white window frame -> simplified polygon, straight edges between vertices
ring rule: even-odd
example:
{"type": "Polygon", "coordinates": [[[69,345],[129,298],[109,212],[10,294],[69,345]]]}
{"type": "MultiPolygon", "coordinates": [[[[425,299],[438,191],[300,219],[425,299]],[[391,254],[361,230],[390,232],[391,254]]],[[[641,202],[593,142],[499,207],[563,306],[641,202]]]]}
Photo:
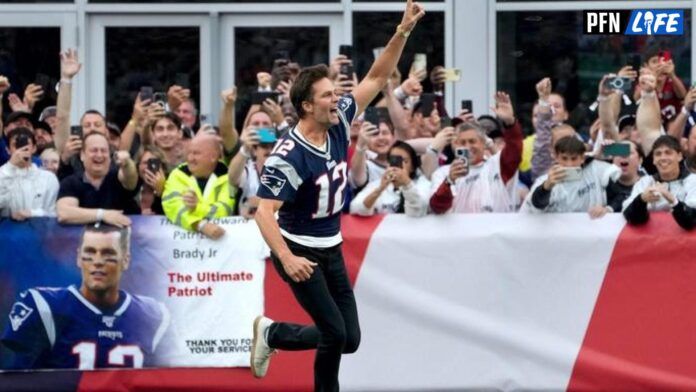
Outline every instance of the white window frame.
{"type": "MultiPolygon", "coordinates": [[[[87,39],[88,56],[85,60],[88,74],[89,86],[87,90],[86,102],[88,107],[82,107],[81,113],[88,109],[96,109],[106,114],[106,58],[105,31],[107,27],[199,27],[199,50],[200,56],[199,60],[200,74],[200,102],[197,102],[199,113],[210,113],[211,103],[211,98],[215,95],[213,91],[210,72],[211,67],[210,18],[206,15],[159,15],[155,14],[139,15],[124,14],[120,15],[90,15],[88,19],[89,31],[87,39]]],[[[188,70],[180,70],[184,73],[188,70]]]]}

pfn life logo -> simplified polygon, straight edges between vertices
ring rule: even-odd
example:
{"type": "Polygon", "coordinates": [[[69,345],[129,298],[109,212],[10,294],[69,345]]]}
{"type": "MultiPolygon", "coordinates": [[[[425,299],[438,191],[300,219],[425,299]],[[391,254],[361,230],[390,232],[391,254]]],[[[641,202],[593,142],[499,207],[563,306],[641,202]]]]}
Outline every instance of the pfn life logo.
{"type": "Polygon", "coordinates": [[[585,34],[620,35],[683,35],[684,31],[684,10],[658,9],[641,9],[639,10],[603,10],[583,11],[583,22],[585,34]]]}

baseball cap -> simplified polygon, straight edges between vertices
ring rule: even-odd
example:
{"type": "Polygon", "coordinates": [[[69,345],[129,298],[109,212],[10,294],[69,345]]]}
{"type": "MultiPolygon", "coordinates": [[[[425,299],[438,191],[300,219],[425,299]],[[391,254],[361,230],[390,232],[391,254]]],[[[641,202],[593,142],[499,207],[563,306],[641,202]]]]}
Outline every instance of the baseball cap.
{"type": "Polygon", "coordinates": [[[57,115],[57,107],[55,106],[49,106],[45,108],[44,108],[39,117],[39,121],[46,121],[47,118],[54,117],[57,115]]]}
{"type": "Polygon", "coordinates": [[[503,136],[503,126],[500,120],[496,117],[489,115],[480,115],[477,120],[479,124],[485,131],[487,136],[492,139],[498,138],[503,136]]]}
{"type": "Polygon", "coordinates": [[[28,120],[32,125],[32,127],[35,123],[35,122],[30,113],[22,111],[15,111],[8,115],[7,120],[6,118],[5,124],[7,125],[24,118],[28,120]]]}

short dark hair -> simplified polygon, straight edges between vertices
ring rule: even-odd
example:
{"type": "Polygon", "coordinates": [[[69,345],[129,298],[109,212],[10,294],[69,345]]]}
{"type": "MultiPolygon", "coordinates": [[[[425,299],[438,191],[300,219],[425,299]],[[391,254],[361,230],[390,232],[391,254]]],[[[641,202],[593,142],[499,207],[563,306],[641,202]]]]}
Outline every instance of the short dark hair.
{"type": "Polygon", "coordinates": [[[554,146],[554,150],[556,154],[562,154],[562,153],[574,155],[583,155],[586,151],[585,144],[573,136],[567,136],[560,139],[556,142],[554,146]]]}
{"type": "Polygon", "coordinates": [[[660,147],[665,147],[669,148],[678,152],[682,152],[682,149],[680,141],[670,135],[662,135],[656,139],[653,145],[650,155],[652,156],[655,150],[660,147]]]}
{"type": "Polygon", "coordinates": [[[107,144],[109,144],[109,140],[107,136],[104,134],[100,132],[96,131],[92,131],[84,135],[84,136],[82,140],[82,151],[85,151],[87,145],[86,140],[90,137],[97,135],[103,137],[105,141],[106,139],[107,144]]]}
{"type": "Polygon", "coordinates": [[[106,119],[105,117],[102,113],[97,110],[93,109],[92,109],[85,111],[85,113],[81,116],[80,121],[80,125],[84,119],[85,116],[89,114],[94,114],[99,115],[106,123],[106,119]]]}
{"type": "Polygon", "coordinates": [[[10,131],[7,136],[8,144],[8,149],[10,145],[11,147],[11,141],[15,138],[21,136],[25,136],[29,138],[32,142],[33,145],[36,146],[36,139],[34,133],[29,129],[25,127],[19,127],[10,131]]]}
{"type": "Polygon", "coordinates": [[[324,64],[320,64],[314,66],[303,68],[298,75],[294,82],[290,92],[290,96],[291,102],[297,113],[300,119],[304,118],[306,114],[302,106],[303,102],[307,101],[311,102],[314,94],[313,87],[314,83],[322,79],[329,77],[329,68],[324,64]]]}
{"type": "Polygon", "coordinates": [[[409,144],[403,141],[398,140],[393,143],[388,152],[388,156],[391,154],[392,150],[396,149],[400,149],[405,151],[409,156],[411,160],[412,166],[412,170],[409,174],[410,179],[415,179],[417,172],[420,167],[421,163],[420,164],[420,159],[414,148],[409,144]]]}
{"type": "Polygon", "coordinates": [[[172,122],[173,122],[177,129],[181,129],[182,127],[182,122],[179,116],[172,112],[166,112],[162,118],[157,119],[153,125],[153,130],[154,128],[154,124],[163,119],[168,119],[172,122]]]}
{"type": "Polygon", "coordinates": [[[659,56],[663,49],[659,44],[653,43],[646,47],[643,51],[642,55],[642,59],[643,65],[647,64],[651,58],[658,56],[659,56]]]}
{"type": "Polygon", "coordinates": [[[85,234],[88,232],[97,233],[107,234],[112,233],[120,233],[119,244],[124,255],[130,252],[130,228],[126,227],[120,228],[103,222],[99,225],[91,224],[85,225],[83,232],[81,236],[80,245],[80,249],[84,241],[85,234]]]}

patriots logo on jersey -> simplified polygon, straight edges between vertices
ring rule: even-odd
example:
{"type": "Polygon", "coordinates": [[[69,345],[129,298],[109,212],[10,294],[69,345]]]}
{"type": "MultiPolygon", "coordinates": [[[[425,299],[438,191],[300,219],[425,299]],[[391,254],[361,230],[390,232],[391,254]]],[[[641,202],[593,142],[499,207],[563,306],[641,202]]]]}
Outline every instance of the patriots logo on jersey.
{"type": "Polygon", "coordinates": [[[21,302],[16,302],[13,306],[9,315],[10,320],[11,324],[12,330],[16,332],[27,318],[30,316],[33,311],[33,309],[27,306],[21,302]]]}
{"type": "Polygon", "coordinates": [[[260,179],[261,183],[266,187],[272,192],[274,196],[278,196],[283,188],[287,181],[287,180],[283,179],[279,177],[267,174],[263,174],[260,179]]]}
{"type": "Polygon", "coordinates": [[[348,97],[343,97],[338,103],[337,105],[340,111],[345,111],[351,106],[353,101],[352,98],[348,97]]]}

